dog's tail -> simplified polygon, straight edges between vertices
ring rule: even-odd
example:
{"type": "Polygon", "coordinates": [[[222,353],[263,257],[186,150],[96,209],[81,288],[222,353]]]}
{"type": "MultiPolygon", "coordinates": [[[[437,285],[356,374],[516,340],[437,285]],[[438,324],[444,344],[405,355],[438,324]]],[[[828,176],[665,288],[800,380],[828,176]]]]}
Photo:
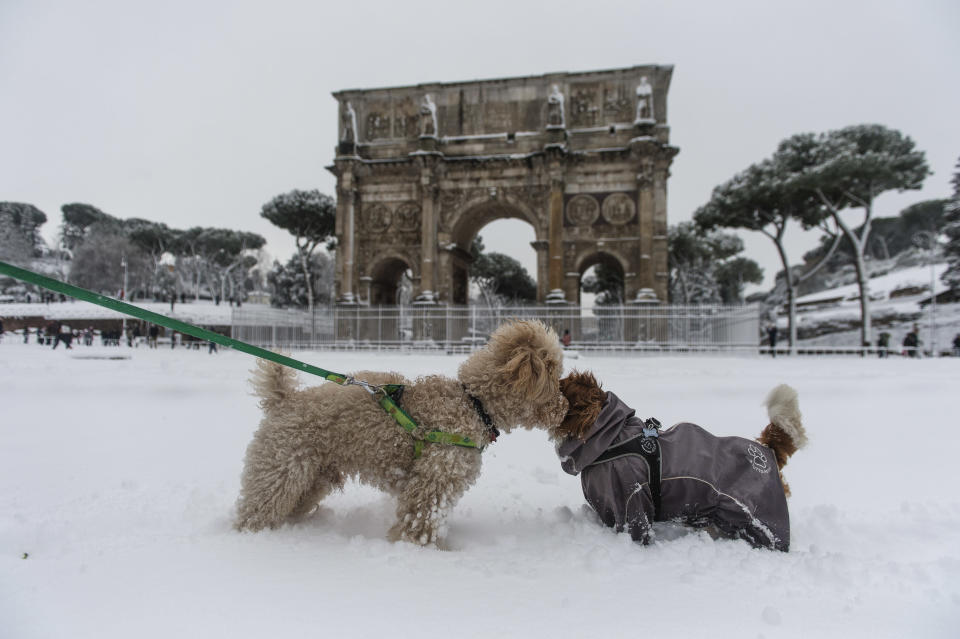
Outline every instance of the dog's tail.
{"type": "Polygon", "coordinates": [[[287,398],[298,389],[298,384],[295,371],[288,367],[263,359],[257,359],[257,367],[252,371],[253,375],[251,381],[255,394],[261,398],[260,405],[264,411],[269,412],[282,405],[287,398]]]}
{"type": "Polygon", "coordinates": [[[793,454],[808,443],[806,431],[802,423],[796,390],[785,384],[781,384],[773,389],[767,397],[766,402],[770,423],[763,429],[758,441],[774,451],[778,464],[778,468],[782,469],[793,454]]]}

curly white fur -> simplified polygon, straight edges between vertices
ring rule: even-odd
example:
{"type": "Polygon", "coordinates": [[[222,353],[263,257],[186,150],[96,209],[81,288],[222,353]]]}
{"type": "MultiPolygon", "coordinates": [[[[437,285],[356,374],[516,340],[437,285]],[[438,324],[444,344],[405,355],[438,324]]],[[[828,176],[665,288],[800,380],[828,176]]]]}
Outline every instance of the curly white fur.
{"type": "Polygon", "coordinates": [[[792,438],[793,442],[797,449],[803,448],[808,442],[806,431],[802,423],[797,391],[788,385],[781,384],[770,391],[765,401],[770,421],[781,429],[792,438]]]}
{"type": "MultiPolygon", "coordinates": [[[[401,427],[360,387],[329,384],[299,390],[294,370],[261,360],[251,380],[264,412],[262,422],[247,450],[235,527],[254,531],[297,520],[310,514],[316,505],[351,476],[397,497],[397,519],[388,536],[422,545],[439,544],[445,535],[447,514],[480,473],[481,455],[477,449],[426,443],[420,457],[414,458],[414,438],[401,427]]],[[[512,322],[499,327],[486,347],[472,354],[460,367],[457,379],[431,375],[411,381],[396,373],[358,372],[353,375],[372,384],[404,384],[402,406],[418,423],[417,437],[433,429],[459,434],[485,444],[491,435],[475,409],[471,396],[479,399],[497,427],[507,432],[514,427],[549,427],[561,421],[568,405],[558,389],[563,355],[555,333],[538,322],[512,322]]]]}

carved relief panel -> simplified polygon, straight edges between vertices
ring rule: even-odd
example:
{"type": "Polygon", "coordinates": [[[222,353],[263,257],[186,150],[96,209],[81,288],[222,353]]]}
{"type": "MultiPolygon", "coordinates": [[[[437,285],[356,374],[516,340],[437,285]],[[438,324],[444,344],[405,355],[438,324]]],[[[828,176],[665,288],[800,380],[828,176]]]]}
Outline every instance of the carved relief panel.
{"type": "Polygon", "coordinates": [[[395,212],[395,225],[399,231],[418,231],[420,224],[420,207],[415,203],[410,202],[399,205],[395,212]]]}
{"type": "Polygon", "coordinates": [[[607,196],[604,200],[602,207],[603,216],[606,221],[615,226],[619,226],[624,225],[634,220],[636,208],[633,197],[625,193],[614,193],[607,196]]]}
{"type": "Polygon", "coordinates": [[[604,91],[603,107],[604,119],[605,122],[628,122],[632,121],[634,113],[634,97],[625,85],[619,84],[613,87],[606,87],[604,91]]]}
{"type": "MultiPolygon", "coordinates": [[[[364,235],[382,235],[390,231],[402,234],[413,234],[417,238],[420,225],[420,205],[414,202],[406,202],[395,205],[378,202],[366,203],[361,206],[359,234],[364,235]]],[[[396,242],[399,236],[395,235],[385,236],[385,241],[396,242]]]]}
{"type": "Polygon", "coordinates": [[[598,219],[600,212],[600,206],[596,199],[592,195],[586,194],[581,194],[573,197],[567,204],[567,221],[574,226],[590,226],[598,219]]]}
{"type": "Polygon", "coordinates": [[[392,215],[389,209],[383,204],[376,203],[369,205],[363,207],[363,211],[361,217],[362,226],[361,230],[370,233],[380,233],[386,231],[389,227],[392,219],[392,215]]]}
{"type": "Polygon", "coordinates": [[[605,224],[617,227],[623,226],[637,222],[635,199],[636,192],[616,192],[614,193],[582,193],[566,197],[566,213],[564,221],[565,226],[582,228],[605,224]]]}
{"type": "Polygon", "coordinates": [[[367,141],[390,137],[390,117],[386,113],[378,111],[367,113],[366,120],[366,133],[365,137],[367,141]]]}
{"type": "Polygon", "coordinates": [[[600,87],[593,83],[588,84],[579,84],[571,85],[570,107],[571,105],[570,126],[575,127],[588,127],[595,126],[600,123],[598,97],[600,93],[600,87]]]}

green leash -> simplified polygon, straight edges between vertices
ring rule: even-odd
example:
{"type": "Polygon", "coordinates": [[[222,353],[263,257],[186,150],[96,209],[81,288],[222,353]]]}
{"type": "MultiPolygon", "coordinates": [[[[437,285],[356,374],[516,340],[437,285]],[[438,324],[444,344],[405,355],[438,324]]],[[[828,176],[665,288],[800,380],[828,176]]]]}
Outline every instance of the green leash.
{"type": "Polygon", "coordinates": [[[421,455],[424,442],[475,448],[482,451],[484,446],[465,436],[434,430],[429,431],[419,438],[414,434],[418,426],[411,416],[402,409],[392,397],[403,386],[392,384],[377,386],[352,377],[329,371],[283,355],[148,310],[75,286],[0,261],[0,274],[23,281],[183,333],[314,375],[341,385],[358,385],[364,388],[387,413],[414,438],[415,458],[421,455]]]}

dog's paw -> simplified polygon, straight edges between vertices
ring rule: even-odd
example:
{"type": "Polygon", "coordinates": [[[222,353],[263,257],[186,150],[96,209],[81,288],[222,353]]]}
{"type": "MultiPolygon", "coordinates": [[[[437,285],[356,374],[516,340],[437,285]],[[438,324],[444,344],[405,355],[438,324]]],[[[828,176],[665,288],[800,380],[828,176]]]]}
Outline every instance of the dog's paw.
{"type": "Polygon", "coordinates": [[[415,515],[408,513],[389,530],[387,538],[391,541],[402,541],[421,546],[436,545],[438,548],[445,536],[445,526],[438,526],[432,517],[424,517],[421,512],[415,515]]]}

